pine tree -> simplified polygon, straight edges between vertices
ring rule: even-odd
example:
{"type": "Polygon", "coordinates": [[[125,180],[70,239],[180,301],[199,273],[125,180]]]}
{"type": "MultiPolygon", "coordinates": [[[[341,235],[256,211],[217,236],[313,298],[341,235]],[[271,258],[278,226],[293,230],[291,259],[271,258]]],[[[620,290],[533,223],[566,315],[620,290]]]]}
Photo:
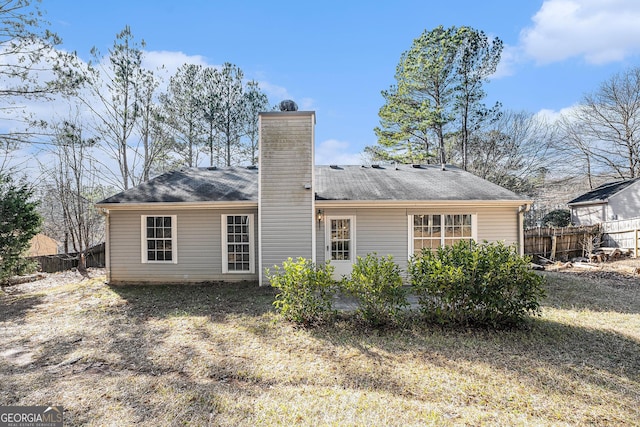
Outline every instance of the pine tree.
{"type": "Polygon", "coordinates": [[[24,252],[28,249],[31,238],[39,232],[42,220],[36,209],[38,204],[32,200],[33,190],[24,183],[15,183],[9,175],[0,175],[0,284],[15,274],[22,274],[26,265],[23,258],[24,252]]]}

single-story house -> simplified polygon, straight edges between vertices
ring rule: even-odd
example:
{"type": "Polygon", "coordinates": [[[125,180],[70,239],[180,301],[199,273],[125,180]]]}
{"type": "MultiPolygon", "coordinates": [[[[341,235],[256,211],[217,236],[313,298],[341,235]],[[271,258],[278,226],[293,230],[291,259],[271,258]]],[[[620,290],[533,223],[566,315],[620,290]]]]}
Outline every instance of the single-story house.
{"type": "Polygon", "coordinates": [[[593,225],[612,220],[620,220],[640,217],[640,178],[633,178],[635,179],[622,180],[606,183],[590,191],[579,196],[568,202],[568,206],[571,211],[571,220],[574,225],[593,225]]]}
{"type": "Polygon", "coordinates": [[[532,201],[455,167],[427,165],[314,166],[314,130],[316,117],[313,111],[284,111],[260,113],[259,166],[213,168],[188,168],[167,173],[97,203],[106,216],[106,259],[108,282],[113,283],[175,283],[217,281],[255,281],[266,285],[265,269],[281,264],[288,258],[304,257],[318,263],[331,262],[338,277],[349,272],[356,258],[374,252],[380,255],[392,255],[401,266],[406,266],[409,257],[423,248],[434,248],[461,240],[500,241],[523,248],[523,213],[532,201]]]}
{"type": "Polygon", "coordinates": [[[30,257],[50,255],[54,255],[58,253],[59,242],[52,238],[42,233],[38,233],[31,239],[30,243],[30,247],[26,255],[30,257]]]}

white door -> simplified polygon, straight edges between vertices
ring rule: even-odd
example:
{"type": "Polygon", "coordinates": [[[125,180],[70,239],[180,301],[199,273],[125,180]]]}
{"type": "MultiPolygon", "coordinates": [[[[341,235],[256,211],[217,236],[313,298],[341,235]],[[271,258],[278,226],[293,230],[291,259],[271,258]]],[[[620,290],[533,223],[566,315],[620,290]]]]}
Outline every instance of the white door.
{"type": "Polygon", "coordinates": [[[340,217],[327,217],[326,232],[325,242],[327,242],[326,249],[326,258],[334,268],[334,278],[339,279],[346,275],[350,275],[355,256],[355,218],[352,216],[342,216],[340,217]]]}

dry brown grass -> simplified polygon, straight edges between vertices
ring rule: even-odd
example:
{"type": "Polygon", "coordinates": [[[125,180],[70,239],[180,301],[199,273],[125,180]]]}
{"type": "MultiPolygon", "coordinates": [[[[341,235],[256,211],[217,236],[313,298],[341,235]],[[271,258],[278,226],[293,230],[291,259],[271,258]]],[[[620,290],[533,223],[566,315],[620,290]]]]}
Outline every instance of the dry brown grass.
{"type": "Polygon", "coordinates": [[[629,279],[604,283],[591,277],[548,272],[549,295],[540,318],[530,320],[526,328],[506,331],[448,329],[412,322],[403,329],[367,330],[346,319],[315,329],[302,329],[281,320],[272,310],[273,290],[249,285],[110,287],[103,283],[103,278],[20,285],[0,293],[0,405],[61,404],[65,409],[66,425],[543,425],[637,425],[640,415],[640,281],[629,279]]]}

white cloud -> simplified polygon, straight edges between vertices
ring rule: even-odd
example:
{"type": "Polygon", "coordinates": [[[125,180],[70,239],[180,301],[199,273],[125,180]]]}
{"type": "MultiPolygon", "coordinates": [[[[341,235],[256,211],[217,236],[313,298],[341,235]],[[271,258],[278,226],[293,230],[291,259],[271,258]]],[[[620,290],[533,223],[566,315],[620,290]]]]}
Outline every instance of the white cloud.
{"type": "Polygon", "coordinates": [[[548,109],[542,109],[535,113],[535,116],[542,119],[547,123],[551,123],[555,122],[559,118],[560,118],[562,114],[569,110],[570,110],[570,106],[569,108],[564,108],[559,111],[548,109]]]}
{"type": "Polygon", "coordinates": [[[281,86],[275,85],[263,80],[258,81],[259,86],[267,95],[269,99],[273,102],[278,103],[283,100],[287,99],[291,99],[291,96],[287,90],[287,89],[281,86]]]}
{"type": "Polygon", "coordinates": [[[315,150],[315,163],[318,165],[328,165],[332,164],[341,165],[352,165],[363,164],[364,160],[364,154],[348,152],[350,145],[348,142],[330,139],[317,144],[315,150]]]}
{"type": "Polygon", "coordinates": [[[497,79],[515,74],[515,69],[517,65],[521,60],[521,51],[516,47],[505,44],[502,52],[500,61],[495,72],[491,77],[493,79],[497,79]]]}
{"type": "Polygon", "coordinates": [[[559,110],[546,109],[542,109],[535,113],[534,117],[540,120],[541,123],[546,123],[547,126],[551,126],[558,122],[560,119],[572,121],[575,120],[577,111],[580,107],[580,104],[575,104],[568,107],[563,108],[559,110]]]}
{"type": "Polygon", "coordinates": [[[166,51],[145,51],[144,54],[142,64],[143,68],[155,71],[158,70],[163,70],[167,77],[174,75],[178,68],[184,64],[191,64],[200,65],[204,67],[210,66],[217,67],[220,65],[212,65],[207,63],[205,57],[198,55],[188,55],[182,52],[166,51]]]}
{"type": "Polygon", "coordinates": [[[525,54],[540,64],[545,64],[564,60],[573,57],[582,57],[587,63],[600,64],[622,60],[630,55],[640,53],[640,2],[636,0],[545,0],[540,9],[532,18],[533,26],[523,29],[520,35],[520,45],[525,54]]]}

